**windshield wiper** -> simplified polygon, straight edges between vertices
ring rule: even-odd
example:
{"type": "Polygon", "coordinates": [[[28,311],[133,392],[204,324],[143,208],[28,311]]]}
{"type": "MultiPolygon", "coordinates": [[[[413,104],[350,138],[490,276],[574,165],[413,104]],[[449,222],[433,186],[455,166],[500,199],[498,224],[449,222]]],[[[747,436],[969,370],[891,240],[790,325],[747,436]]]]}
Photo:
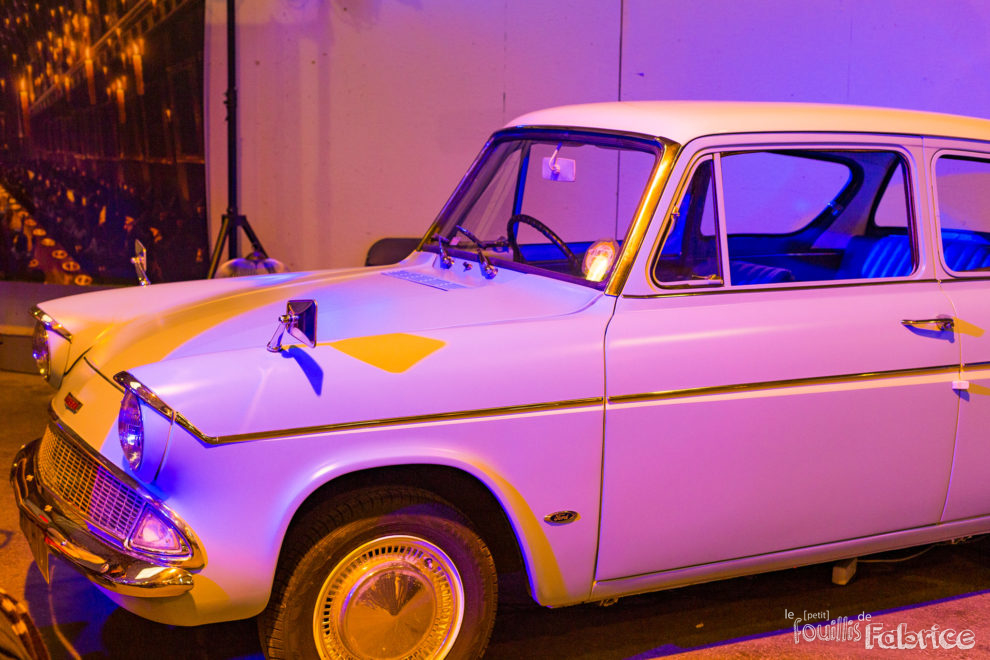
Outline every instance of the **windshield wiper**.
{"type": "Polygon", "coordinates": [[[460,232],[477,246],[478,263],[481,268],[483,276],[487,279],[493,279],[499,270],[491,264],[491,263],[483,251],[484,247],[483,243],[471,232],[460,225],[455,225],[455,230],[460,232]]]}

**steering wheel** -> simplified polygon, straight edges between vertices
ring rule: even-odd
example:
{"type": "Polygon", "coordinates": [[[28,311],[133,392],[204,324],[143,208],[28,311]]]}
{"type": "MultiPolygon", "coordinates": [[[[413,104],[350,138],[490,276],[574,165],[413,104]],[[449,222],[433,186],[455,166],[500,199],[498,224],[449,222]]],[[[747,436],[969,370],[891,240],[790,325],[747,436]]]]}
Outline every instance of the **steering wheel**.
{"type": "Polygon", "coordinates": [[[572,273],[576,274],[581,272],[581,262],[563,240],[552,230],[542,222],[531,216],[524,214],[516,214],[511,217],[507,224],[507,236],[513,255],[513,259],[521,263],[526,263],[517,242],[516,232],[518,223],[527,224],[543,234],[564,256],[568,262],[572,273]]]}

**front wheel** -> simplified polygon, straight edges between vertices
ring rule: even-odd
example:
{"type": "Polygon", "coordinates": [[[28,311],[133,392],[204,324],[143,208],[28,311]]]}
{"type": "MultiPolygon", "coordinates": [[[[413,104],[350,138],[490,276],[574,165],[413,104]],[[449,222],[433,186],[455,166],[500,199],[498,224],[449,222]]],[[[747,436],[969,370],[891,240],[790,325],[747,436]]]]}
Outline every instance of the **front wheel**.
{"type": "Polygon", "coordinates": [[[496,612],[497,584],[493,560],[486,545],[455,509],[426,492],[409,488],[384,488],[361,491],[318,507],[305,515],[286,541],[269,605],[258,621],[263,649],[270,658],[479,658],[487,645],[496,612]]]}

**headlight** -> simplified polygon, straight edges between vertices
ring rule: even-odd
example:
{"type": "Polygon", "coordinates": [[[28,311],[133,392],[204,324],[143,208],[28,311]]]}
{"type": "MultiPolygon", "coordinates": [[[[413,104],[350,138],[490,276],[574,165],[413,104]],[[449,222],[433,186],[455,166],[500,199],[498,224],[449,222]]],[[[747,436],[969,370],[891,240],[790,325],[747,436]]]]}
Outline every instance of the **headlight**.
{"type": "Polygon", "coordinates": [[[118,432],[121,446],[124,456],[133,470],[137,470],[141,463],[143,453],[144,433],[142,416],[139,399],[134,393],[129,390],[125,393],[118,416],[118,432]]]}
{"type": "Polygon", "coordinates": [[[32,354],[40,374],[47,379],[51,370],[51,358],[48,333],[47,329],[42,321],[38,321],[35,325],[32,343],[32,354]]]}

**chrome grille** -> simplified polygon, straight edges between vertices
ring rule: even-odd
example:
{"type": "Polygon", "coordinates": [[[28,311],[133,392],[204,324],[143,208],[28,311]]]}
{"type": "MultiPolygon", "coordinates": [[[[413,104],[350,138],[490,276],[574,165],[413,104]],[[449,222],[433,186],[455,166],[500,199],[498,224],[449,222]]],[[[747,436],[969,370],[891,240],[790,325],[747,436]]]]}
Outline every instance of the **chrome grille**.
{"type": "Polygon", "coordinates": [[[143,506],[140,496],[87,453],[78,447],[50,424],[43,435],[38,458],[38,469],[42,484],[65,502],[73,507],[84,518],[104,531],[121,540],[125,539],[135,524],[143,506]]]}

